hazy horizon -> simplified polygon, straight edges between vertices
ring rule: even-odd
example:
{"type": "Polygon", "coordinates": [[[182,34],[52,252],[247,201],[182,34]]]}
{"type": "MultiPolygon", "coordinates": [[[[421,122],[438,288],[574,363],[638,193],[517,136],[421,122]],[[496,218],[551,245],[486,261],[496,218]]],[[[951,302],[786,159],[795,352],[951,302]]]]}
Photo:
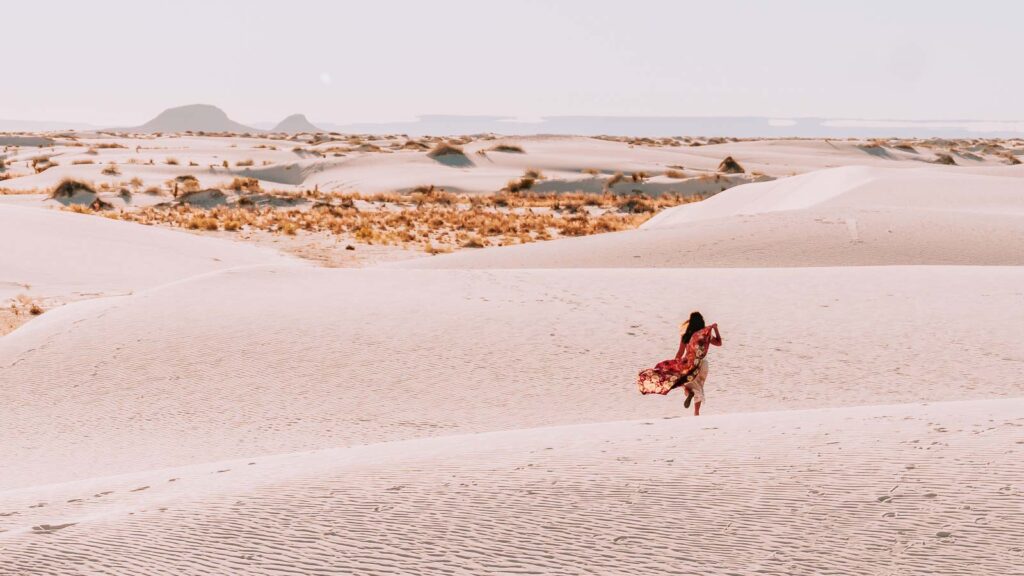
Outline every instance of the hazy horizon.
{"type": "Polygon", "coordinates": [[[1007,72],[1015,68],[1014,26],[1024,15],[1022,4],[989,1],[984,8],[965,12],[952,2],[866,2],[855,5],[828,5],[803,1],[763,3],[737,0],[725,2],[524,2],[513,4],[383,2],[370,5],[306,3],[300,11],[278,2],[151,2],[143,5],[120,1],[83,4],[60,0],[50,4],[44,19],[26,3],[4,6],[7,45],[20,49],[8,62],[0,119],[77,122],[101,126],[133,126],[145,122],[164,109],[192,103],[213,103],[239,122],[273,122],[297,111],[316,121],[342,124],[409,121],[424,115],[497,116],[529,120],[555,116],[827,118],[917,121],[1020,121],[1015,103],[1024,93],[1024,78],[1007,72]]]}

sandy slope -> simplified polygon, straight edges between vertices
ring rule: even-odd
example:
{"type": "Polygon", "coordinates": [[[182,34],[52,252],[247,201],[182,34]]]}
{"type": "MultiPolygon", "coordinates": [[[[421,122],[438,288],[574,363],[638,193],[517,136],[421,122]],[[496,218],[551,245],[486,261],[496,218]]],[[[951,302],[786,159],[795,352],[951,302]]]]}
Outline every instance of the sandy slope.
{"type": "Polygon", "coordinates": [[[331,270],[273,267],[222,272],[121,298],[66,307],[61,314],[47,314],[0,341],[0,420],[10,424],[0,430],[2,489],[222,459],[425,436],[680,414],[682,397],[640,397],[633,386],[637,370],[675,353],[678,319],[696,307],[721,324],[728,345],[714,350],[707,413],[1013,396],[1023,389],[1024,268],[918,268],[854,269],[473,271],[331,270]]]}
{"type": "Polygon", "coordinates": [[[1017,399],[817,410],[594,424],[431,439],[214,463],[7,492],[0,510],[0,545],[7,569],[22,574],[400,573],[709,574],[1011,574],[1024,562],[1024,495],[1019,481],[1024,471],[1024,401],[1017,399]]]}
{"type": "Polygon", "coordinates": [[[11,285],[30,285],[36,290],[82,294],[88,292],[126,292],[162,284],[192,275],[239,266],[292,261],[269,250],[263,250],[241,243],[213,239],[161,228],[140,226],[118,221],[65,212],[0,205],[0,243],[5,247],[0,253],[0,267],[4,283],[11,285]]]}
{"type": "Polygon", "coordinates": [[[69,301],[124,294],[199,274],[241,266],[296,261],[271,251],[236,242],[200,237],[186,233],[64,212],[0,204],[0,310],[0,336],[26,319],[21,311],[16,316],[8,305],[15,298],[37,302],[45,309],[54,308],[69,301]]]}
{"type": "Polygon", "coordinates": [[[915,264],[1024,265],[1024,178],[966,174],[939,167],[911,170],[853,166],[818,171],[790,178],[735,187],[702,202],[678,206],[658,214],[638,230],[482,251],[468,251],[398,264],[403,267],[438,268],[694,267],[827,266],[915,264]]]}

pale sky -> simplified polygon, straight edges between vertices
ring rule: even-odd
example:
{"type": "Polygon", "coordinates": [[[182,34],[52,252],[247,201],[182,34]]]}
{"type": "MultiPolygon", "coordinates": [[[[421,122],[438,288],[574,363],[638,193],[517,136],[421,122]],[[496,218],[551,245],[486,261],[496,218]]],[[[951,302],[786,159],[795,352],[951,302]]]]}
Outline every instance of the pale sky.
{"type": "Polygon", "coordinates": [[[4,53],[0,82],[0,119],[82,121],[102,125],[137,125],[169,107],[194,103],[216,104],[240,122],[275,121],[299,111],[313,120],[337,123],[406,120],[421,114],[483,114],[527,118],[555,115],[832,117],[841,118],[1024,120],[1024,60],[1019,27],[1024,20],[1024,2],[1006,1],[644,1],[300,1],[50,1],[4,3],[0,9],[0,43],[4,53]]]}

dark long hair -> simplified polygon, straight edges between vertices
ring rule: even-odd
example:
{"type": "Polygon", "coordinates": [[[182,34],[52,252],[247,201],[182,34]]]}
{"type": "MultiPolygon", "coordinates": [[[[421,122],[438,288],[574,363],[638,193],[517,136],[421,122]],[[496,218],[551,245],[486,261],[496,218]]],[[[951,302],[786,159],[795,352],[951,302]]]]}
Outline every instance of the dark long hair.
{"type": "Polygon", "coordinates": [[[705,328],[705,321],[701,313],[697,311],[693,311],[690,315],[687,327],[682,339],[684,343],[688,343],[693,334],[705,328]]]}

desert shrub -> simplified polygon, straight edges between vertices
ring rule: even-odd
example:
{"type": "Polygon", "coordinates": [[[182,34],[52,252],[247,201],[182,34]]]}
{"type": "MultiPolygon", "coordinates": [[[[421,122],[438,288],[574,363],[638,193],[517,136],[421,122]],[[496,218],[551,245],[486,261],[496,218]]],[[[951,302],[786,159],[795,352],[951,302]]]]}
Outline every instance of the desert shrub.
{"type": "Polygon", "coordinates": [[[93,160],[89,159],[80,159],[72,161],[72,165],[83,165],[92,164],[96,163],[93,160]]]}
{"type": "Polygon", "coordinates": [[[509,153],[525,153],[524,149],[521,146],[509,144],[500,144],[488,149],[491,151],[509,153]]]}
{"type": "Polygon", "coordinates": [[[656,207],[647,198],[637,195],[628,197],[620,206],[619,209],[622,212],[637,214],[635,213],[647,213],[656,211],[656,207]]]}
{"type": "Polygon", "coordinates": [[[235,177],[227,187],[228,188],[237,192],[257,192],[261,191],[261,188],[258,179],[247,177],[235,177]]]}
{"type": "Polygon", "coordinates": [[[718,167],[718,172],[727,173],[744,173],[745,171],[741,165],[731,156],[728,156],[722,160],[718,167]]]}
{"type": "Polygon", "coordinates": [[[614,185],[620,182],[624,179],[624,174],[621,172],[615,172],[605,183],[605,190],[609,190],[613,188],[614,185]]]}
{"type": "Polygon", "coordinates": [[[166,158],[165,159],[165,164],[168,165],[179,165],[179,160],[173,157],[168,157],[166,158]]]}
{"type": "Polygon", "coordinates": [[[177,185],[181,185],[185,192],[189,192],[198,191],[200,188],[200,182],[194,175],[182,175],[175,177],[174,182],[177,185]]]}
{"type": "Polygon", "coordinates": [[[101,172],[103,175],[116,176],[121,174],[121,173],[115,162],[112,162],[105,166],[101,172]]]}
{"type": "Polygon", "coordinates": [[[255,162],[251,159],[246,159],[244,160],[236,161],[236,166],[239,167],[246,167],[253,166],[255,162]]]}
{"type": "Polygon", "coordinates": [[[688,177],[687,174],[680,170],[670,169],[665,171],[664,175],[669,178],[678,179],[684,179],[688,177]]]}
{"type": "Polygon", "coordinates": [[[61,181],[50,193],[49,197],[56,200],[69,199],[73,197],[80,192],[95,194],[95,189],[90,185],[84,182],[78,180],[66,178],[61,181]]]}
{"type": "Polygon", "coordinates": [[[453,155],[466,156],[463,150],[460,146],[444,142],[440,142],[431,149],[427,155],[432,158],[437,158],[443,156],[453,155]]]}
{"type": "Polygon", "coordinates": [[[949,153],[937,153],[935,158],[934,163],[944,165],[957,165],[954,159],[949,153]]]}

